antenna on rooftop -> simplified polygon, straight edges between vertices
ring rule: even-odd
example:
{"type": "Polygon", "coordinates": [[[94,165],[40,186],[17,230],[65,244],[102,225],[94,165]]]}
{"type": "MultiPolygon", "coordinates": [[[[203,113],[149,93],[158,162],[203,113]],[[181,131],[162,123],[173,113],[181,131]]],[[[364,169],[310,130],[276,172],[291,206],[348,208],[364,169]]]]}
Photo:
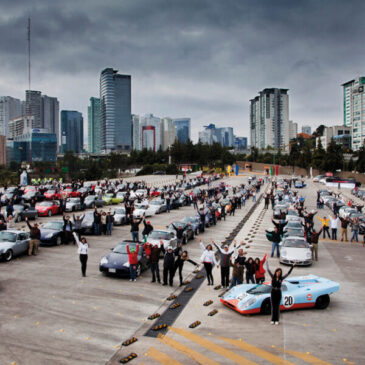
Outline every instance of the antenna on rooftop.
{"type": "Polygon", "coordinates": [[[29,16],[28,21],[27,33],[28,47],[28,88],[29,86],[28,90],[31,90],[31,20],[29,16]]]}

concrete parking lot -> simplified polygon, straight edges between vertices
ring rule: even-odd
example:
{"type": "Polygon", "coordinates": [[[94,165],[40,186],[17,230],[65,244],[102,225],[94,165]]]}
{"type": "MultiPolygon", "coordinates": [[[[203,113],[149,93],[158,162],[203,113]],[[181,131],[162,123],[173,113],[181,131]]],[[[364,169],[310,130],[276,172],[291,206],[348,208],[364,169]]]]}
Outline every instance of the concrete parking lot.
{"type": "MultiPolygon", "coordinates": [[[[1,263],[0,291],[1,295],[0,330],[0,364],[104,364],[110,359],[109,364],[117,364],[124,357],[134,351],[138,356],[131,364],[292,364],[365,364],[365,356],[362,348],[365,320],[362,315],[365,308],[365,297],[362,280],[365,270],[362,264],[365,254],[363,245],[320,240],[319,261],[308,268],[295,268],[293,275],[315,274],[329,278],[340,283],[340,291],[332,296],[330,307],[326,310],[300,310],[283,313],[280,326],[270,326],[269,317],[260,315],[242,316],[222,305],[217,297],[221,292],[207,286],[205,280],[178,317],[164,338],[153,338],[144,336],[145,332],[154,322],[146,318],[153,313],[163,313],[168,304],[166,298],[174,292],[178,294],[183,288],[177,288],[178,281],[175,276],[175,288],[152,284],[150,273],[146,271],[135,284],[123,279],[103,276],[98,269],[100,258],[119,241],[130,236],[128,226],[116,227],[111,237],[89,237],[90,247],[87,277],[82,279],[76,248],[72,245],[46,248],[42,248],[37,258],[24,256],[9,263],[1,263]],[[135,335],[139,340],[132,345],[120,348],[121,342],[135,335]],[[197,320],[201,321],[201,325],[192,330],[188,325],[197,320]],[[219,311],[214,317],[208,317],[207,313],[215,308],[219,311]],[[208,307],[202,306],[206,300],[213,300],[213,304],[208,307]]],[[[272,210],[264,211],[262,201],[238,234],[237,241],[243,239],[247,244],[248,257],[261,257],[272,248],[263,231],[271,226],[272,210]]],[[[206,231],[202,237],[207,242],[211,237],[220,243],[247,213],[252,205],[251,201],[233,216],[206,231]]],[[[193,207],[185,207],[151,218],[154,227],[163,227],[175,219],[191,214],[193,207]]],[[[306,207],[314,210],[317,186],[309,181],[307,188],[300,191],[306,198],[306,207]]],[[[196,239],[186,245],[191,259],[199,261],[201,250],[196,239]]],[[[233,177],[225,180],[232,186],[247,181],[247,177],[233,177]]],[[[183,273],[187,278],[192,279],[193,266],[186,262],[183,273]]],[[[270,268],[279,266],[277,258],[269,258],[270,268]]],[[[219,270],[214,269],[215,283],[220,283],[219,270]]],[[[329,213],[327,208],[318,213],[322,216],[329,213]]],[[[315,218],[316,228],[320,227],[319,220],[315,218]]]]}
{"type": "MultiPolygon", "coordinates": [[[[102,256],[109,252],[110,248],[123,239],[130,239],[129,226],[115,227],[112,236],[88,237],[90,248],[87,275],[86,279],[81,277],[80,266],[76,247],[72,245],[49,247],[41,247],[38,256],[23,256],[8,263],[1,263],[1,272],[0,289],[1,295],[0,332],[2,340],[0,344],[0,364],[35,364],[101,364],[106,362],[114,353],[122,341],[132,335],[146,319],[177,287],[178,281],[176,276],[174,289],[151,283],[151,275],[149,271],[144,273],[136,283],[131,283],[126,279],[104,276],[99,272],[98,265],[102,256]]],[[[150,219],[155,228],[163,228],[172,221],[193,214],[193,207],[185,207],[155,216],[150,219]]],[[[215,227],[208,229],[205,236],[215,236],[218,240],[223,239],[225,233],[230,231],[244,213],[239,210],[236,217],[230,217],[215,227]]],[[[200,248],[196,239],[186,246],[192,258],[200,258],[200,248]]],[[[231,178],[225,181],[236,185],[248,179],[231,178]]],[[[153,183],[163,184],[164,177],[149,177],[153,183]]],[[[184,268],[184,275],[188,275],[195,267],[187,263],[184,268]]],[[[60,216],[49,218],[40,218],[39,221],[60,220],[60,216]]],[[[18,225],[27,230],[24,222],[18,225]]]]}

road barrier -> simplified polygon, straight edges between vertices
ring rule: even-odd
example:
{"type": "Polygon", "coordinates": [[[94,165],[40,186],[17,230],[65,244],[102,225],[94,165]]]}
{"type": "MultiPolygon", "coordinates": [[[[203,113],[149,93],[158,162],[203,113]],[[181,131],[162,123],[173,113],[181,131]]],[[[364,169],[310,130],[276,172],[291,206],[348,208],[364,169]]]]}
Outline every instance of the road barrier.
{"type": "Polygon", "coordinates": [[[134,359],[135,358],[137,358],[137,354],[133,353],[130,354],[126,357],[122,358],[120,361],[120,363],[125,364],[134,359]]]}
{"type": "Polygon", "coordinates": [[[200,321],[196,321],[194,322],[188,326],[190,327],[188,328],[194,328],[200,325],[202,323],[200,321]]]}
{"type": "Polygon", "coordinates": [[[161,325],[157,325],[153,327],[154,332],[155,331],[158,331],[164,329],[168,328],[167,327],[167,324],[159,324],[161,325]]]}
{"type": "Polygon", "coordinates": [[[133,337],[127,340],[122,343],[122,346],[128,346],[132,344],[137,341],[139,340],[135,337],[133,337]]]}
{"type": "Polygon", "coordinates": [[[148,317],[149,320],[153,320],[161,316],[160,315],[159,313],[156,313],[148,317]]]}
{"type": "Polygon", "coordinates": [[[209,301],[204,302],[203,306],[204,304],[204,306],[208,306],[214,303],[213,302],[212,300],[207,300],[209,301]]]}
{"type": "Polygon", "coordinates": [[[218,310],[215,309],[213,310],[207,314],[209,315],[207,316],[213,316],[218,313],[218,310]]]}

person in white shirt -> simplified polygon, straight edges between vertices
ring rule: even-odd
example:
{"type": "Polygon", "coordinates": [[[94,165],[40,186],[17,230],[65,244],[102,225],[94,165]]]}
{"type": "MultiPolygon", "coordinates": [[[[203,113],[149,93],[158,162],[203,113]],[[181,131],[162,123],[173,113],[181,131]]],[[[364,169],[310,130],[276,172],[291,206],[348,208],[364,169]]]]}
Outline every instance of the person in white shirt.
{"type": "Polygon", "coordinates": [[[88,252],[89,246],[87,242],[85,237],[82,237],[80,241],[76,232],[73,232],[74,237],[76,242],[78,246],[78,252],[81,264],[81,266],[82,276],[85,277],[86,276],[86,272],[88,256],[88,252]]]}
{"type": "Polygon", "coordinates": [[[338,217],[334,215],[334,216],[330,217],[332,216],[329,217],[331,225],[332,240],[337,240],[337,229],[339,221],[339,219],[338,217]]]}
{"type": "Polygon", "coordinates": [[[214,281],[212,273],[213,265],[216,265],[218,268],[218,263],[215,256],[212,245],[208,244],[205,248],[205,246],[202,242],[201,238],[199,236],[200,245],[203,251],[203,253],[201,257],[201,261],[203,262],[206,272],[208,281],[208,285],[214,285],[214,281]]]}

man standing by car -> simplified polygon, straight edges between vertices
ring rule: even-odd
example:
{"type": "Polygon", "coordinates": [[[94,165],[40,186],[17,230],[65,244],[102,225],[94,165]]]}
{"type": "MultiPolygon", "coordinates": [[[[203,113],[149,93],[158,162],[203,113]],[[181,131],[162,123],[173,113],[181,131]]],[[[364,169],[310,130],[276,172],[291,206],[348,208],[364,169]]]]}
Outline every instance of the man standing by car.
{"type": "Polygon", "coordinates": [[[221,279],[221,284],[223,288],[227,288],[229,287],[230,265],[230,260],[235,248],[235,245],[229,249],[229,245],[224,245],[223,249],[220,247],[212,240],[212,244],[219,250],[220,254],[221,279]]]}
{"type": "Polygon", "coordinates": [[[98,212],[96,206],[93,214],[94,216],[94,234],[96,235],[100,235],[101,233],[101,214],[98,212]]]}
{"type": "Polygon", "coordinates": [[[38,252],[39,242],[41,237],[41,233],[38,227],[38,224],[36,223],[35,222],[33,226],[31,226],[28,220],[28,217],[25,218],[25,219],[28,226],[30,230],[30,239],[28,251],[28,256],[31,256],[32,254],[35,256],[36,256],[38,252]]]}
{"type": "Polygon", "coordinates": [[[160,253],[163,246],[163,241],[160,241],[160,245],[159,247],[157,243],[151,247],[150,264],[152,275],[152,281],[150,282],[156,282],[156,277],[159,284],[160,283],[161,283],[160,277],[159,266],[160,253]]]}
{"type": "Polygon", "coordinates": [[[138,220],[136,218],[132,218],[134,219],[130,222],[131,228],[130,232],[131,230],[132,240],[135,242],[139,242],[139,225],[142,221],[142,218],[138,220]]]}
{"type": "Polygon", "coordinates": [[[310,238],[312,247],[312,260],[318,261],[318,243],[319,237],[321,233],[323,228],[320,228],[322,229],[318,232],[317,233],[315,229],[312,230],[310,238]]]}
{"type": "Polygon", "coordinates": [[[75,215],[73,215],[74,227],[74,231],[77,235],[79,239],[80,240],[82,228],[82,222],[85,216],[86,215],[82,215],[81,218],[79,215],[75,217],[75,215]]]}
{"type": "Polygon", "coordinates": [[[169,280],[169,285],[173,287],[173,280],[175,272],[175,254],[174,254],[172,246],[168,246],[167,251],[165,254],[164,258],[163,271],[163,285],[166,286],[167,284],[168,278],[169,280]]]}
{"type": "Polygon", "coordinates": [[[344,218],[340,217],[339,218],[341,222],[341,241],[343,241],[345,235],[345,241],[348,242],[347,229],[347,228],[350,223],[349,219],[348,218],[344,218]]]}
{"type": "Polygon", "coordinates": [[[73,230],[73,225],[71,221],[69,216],[65,216],[65,213],[63,213],[63,222],[64,220],[63,231],[64,243],[67,244],[68,244],[72,239],[75,246],[76,242],[72,234],[73,230]]]}
{"type": "Polygon", "coordinates": [[[180,224],[177,228],[172,222],[171,224],[173,228],[176,232],[177,242],[178,244],[183,243],[184,239],[184,231],[189,227],[190,223],[190,222],[183,228],[180,224]]]}

